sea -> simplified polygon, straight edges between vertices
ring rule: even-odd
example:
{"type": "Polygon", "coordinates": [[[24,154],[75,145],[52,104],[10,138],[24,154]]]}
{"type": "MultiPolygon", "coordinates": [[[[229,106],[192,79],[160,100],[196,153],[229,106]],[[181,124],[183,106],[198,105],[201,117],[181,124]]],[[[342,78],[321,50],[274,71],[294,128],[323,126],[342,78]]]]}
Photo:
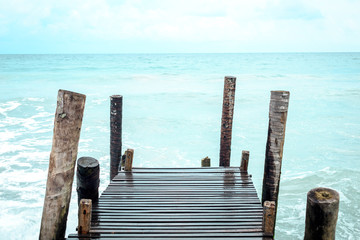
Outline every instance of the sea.
{"type": "MultiPolygon", "coordinates": [[[[63,89],[81,93],[87,96],[78,152],[78,157],[89,156],[99,160],[101,171],[100,193],[109,184],[110,102],[109,96],[117,94],[123,95],[123,149],[134,148],[134,167],[200,167],[201,159],[208,156],[212,166],[218,166],[219,159],[220,131],[224,77],[233,75],[237,78],[231,154],[231,166],[240,166],[241,150],[250,150],[249,169],[259,196],[261,196],[267,135],[270,94],[272,90],[290,90],[290,98],[284,148],[275,239],[303,239],[304,231],[307,192],[316,187],[328,187],[340,192],[340,206],[335,239],[353,240],[360,239],[360,53],[231,53],[225,54],[152,54],[16,55],[0,55],[0,239],[38,239],[53,132],[53,124],[58,90],[63,89]]],[[[77,222],[77,203],[76,186],[74,181],[66,234],[75,233],[77,222]]]]}

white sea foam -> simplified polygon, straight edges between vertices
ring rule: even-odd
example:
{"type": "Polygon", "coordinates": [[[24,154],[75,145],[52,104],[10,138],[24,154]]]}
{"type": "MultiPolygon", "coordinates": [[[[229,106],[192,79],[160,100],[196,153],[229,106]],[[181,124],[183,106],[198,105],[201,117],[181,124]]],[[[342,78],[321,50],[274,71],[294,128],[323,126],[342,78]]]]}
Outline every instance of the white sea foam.
{"type": "Polygon", "coordinates": [[[0,155],[7,153],[13,153],[11,152],[21,151],[30,150],[32,149],[24,146],[19,145],[16,143],[10,143],[6,142],[1,144],[0,145],[0,155]]]}
{"type": "Polygon", "coordinates": [[[44,102],[45,100],[45,98],[27,98],[23,100],[27,101],[26,100],[34,102],[44,102]]]}
{"type": "MultiPolygon", "coordinates": [[[[18,64],[6,64],[6,77],[1,71],[0,79],[6,79],[7,89],[2,91],[0,105],[0,205],[0,239],[33,239],[38,237],[52,135],[57,89],[66,87],[71,90],[80,90],[88,96],[79,147],[79,154],[93,156],[100,161],[100,192],[106,187],[109,181],[109,152],[108,95],[124,94],[123,134],[123,149],[135,148],[134,166],[154,167],[199,166],[201,158],[207,155],[214,160],[218,159],[223,77],[228,73],[237,76],[238,87],[236,95],[231,166],[239,166],[241,150],[247,149],[251,151],[249,168],[258,192],[261,191],[268,119],[269,90],[283,89],[291,91],[291,95],[285,140],[276,231],[276,239],[302,239],[304,230],[306,195],[309,190],[318,186],[332,187],[340,192],[340,209],[336,238],[340,240],[357,239],[360,234],[360,196],[359,126],[360,114],[358,104],[360,72],[358,61],[351,62],[354,54],[339,54],[281,54],[185,55],[111,56],[111,62],[108,56],[84,56],[66,57],[69,62],[63,63],[63,56],[44,56],[44,61],[38,62],[42,57],[36,57],[37,61],[32,63],[31,56],[13,57],[21,63],[25,62],[35,70],[30,73],[18,68],[18,64]],[[100,70],[84,71],[77,67],[89,65],[106,66],[112,64],[111,72],[100,70]],[[48,62],[61,64],[62,73],[48,72],[53,66],[48,62]],[[43,78],[41,88],[32,88],[43,78]]],[[[76,191],[73,191],[69,220],[68,234],[75,232],[77,217],[76,191]]]]}
{"type": "Polygon", "coordinates": [[[0,114],[4,115],[8,114],[6,113],[15,109],[20,106],[21,106],[21,103],[20,103],[16,101],[9,101],[5,103],[0,103],[0,114]]]}
{"type": "Polygon", "coordinates": [[[0,131],[0,141],[3,142],[7,141],[21,135],[21,133],[7,130],[6,128],[5,131],[0,131]]]}
{"type": "Polygon", "coordinates": [[[90,102],[98,105],[105,103],[103,102],[109,101],[107,99],[103,98],[99,99],[94,99],[90,102]]]}

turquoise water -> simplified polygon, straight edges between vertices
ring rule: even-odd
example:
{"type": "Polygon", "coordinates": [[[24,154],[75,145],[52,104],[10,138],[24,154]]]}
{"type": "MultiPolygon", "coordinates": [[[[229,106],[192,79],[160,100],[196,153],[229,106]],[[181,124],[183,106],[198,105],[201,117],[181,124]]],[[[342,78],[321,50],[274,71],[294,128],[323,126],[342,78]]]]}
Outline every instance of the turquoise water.
{"type": "MultiPolygon", "coordinates": [[[[212,167],[218,164],[223,83],[224,75],[235,75],[237,79],[231,166],[239,166],[242,150],[250,150],[249,171],[253,176],[257,192],[261,193],[262,178],[268,122],[268,104],[271,90],[287,90],[291,92],[285,141],[276,232],[277,239],[302,239],[304,230],[306,194],[310,189],[320,186],[334,188],[340,193],[340,210],[337,231],[337,239],[358,239],[360,235],[360,81],[360,53],[291,53],[285,54],[174,54],[94,55],[0,55],[0,239],[38,239],[43,204],[57,93],[58,89],[65,89],[86,94],[87,98],[78,156],[91,156],[97,158],[101,165],[101,191],[109,182],[109,95],[119,94],[124,95],[123,148],[135,148],[134,165],[146,167],[199,167],[201,158],[208,156],[212,159],[212,167]]],[[[68,233],[75,232],[77,221],[76,191],[73,192],[68,221],[68,233]]]]}

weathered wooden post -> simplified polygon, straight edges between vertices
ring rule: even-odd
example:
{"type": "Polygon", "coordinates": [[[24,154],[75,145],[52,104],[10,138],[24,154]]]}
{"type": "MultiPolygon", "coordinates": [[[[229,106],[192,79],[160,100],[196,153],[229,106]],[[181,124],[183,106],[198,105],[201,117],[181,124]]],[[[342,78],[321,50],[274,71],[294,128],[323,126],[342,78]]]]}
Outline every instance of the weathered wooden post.
{"type": "Polygon", "coordinates": [[[268,235],[272,235],[274,234],[275,222],[275,202],[273,201],[265,201],[263,205],[263,227],[264,233],[268,235]]]}
{"type": "Polygon", "coordinates": [[[249,156],[249,151],[242,151],[242,155],[240,169],[241,171],[248,172],[248,168],[249,156]]]}
{"type": "Polygon", "coordinates": [[[305,224],[305,235],[304,240],[311,240],[316,239],[325,240],[334,240],[335,238],[336,225],[338,216],[339,204],[339,196],[338,192],[332,189],[326,188],[316,188],[309,191],[307,195],[306,219],[305,224]]]}
{"type": "Polygon", "coordinates": [[[231,148],[232,126],[234,109],[235,97],[236,78],[231,76],[226,76],[224,80],[223,106],[222,111],[221,134],[220,145],[220,149],[219,166],[229,167],[230,165],[231,148]]]}
{"type": "Polygon", "coordinates": [[[77,157],[78,147],[85,103],[86,96],[81,94],[64,90],[59,90],[57,100],[57,106],[55,115],[52,147],[50,155],[47,183],[39,239],[63,239],[65,234],[68,211],[71,195],[75,164],[77,157]]]}
{"type": "Polygon", "coordinates": [[[275,231],[276,218],[276,214],[278,205],[278,199],[281,169],[284,142],[285,138],[285,132],[288,108],[289,101],[289,97],[290,93],[287,91],[271,91],[271,97],[269,111],[269,117],[268,136],[267,140],[264,173],[262,195],[262,205],[266,201],[275,201],[274,228],[275,231]]]}
{"type": "Polygon", "coordinates": [[[211,165],[211,160],[208,156],[204,158],[201,160],[201,167],[210,167],[211,165]]]}
{"type": "Polygon", "coordinates": [[[110,118],[110,181],[118,174],[121,159],[122,135],[122,113],[123,97],[120,95],[114,95],[110,97],[111,101],[110,118]]]}
{"type": "Polygon", "coordinates": [[[133,160],[134,150],[132,149],[127,149],[125,152],[125,157],[126,155],[125,162],[125,171],[132,171],[132,166],[133,160]]]}
{"type": "Polygon", "coordinates": [[[79,204],[81,199],[91,199],[94,204],[98,201],[98,195],[99,197],[98,190],[100,181],[99,177],[100,173],[99,161],[91,157],[80,157],[77,162],[77,184],[78,202],[79,204]]]}
{"type": "Polygon", "coordinates": [[[79,235],[84,234],[88,234],[90,230],[91,223],[92,209],[92,200],[90,199],[81,199],[79,203],[78,218],[78,229],[77,227],[78,233],[79,235]]]}

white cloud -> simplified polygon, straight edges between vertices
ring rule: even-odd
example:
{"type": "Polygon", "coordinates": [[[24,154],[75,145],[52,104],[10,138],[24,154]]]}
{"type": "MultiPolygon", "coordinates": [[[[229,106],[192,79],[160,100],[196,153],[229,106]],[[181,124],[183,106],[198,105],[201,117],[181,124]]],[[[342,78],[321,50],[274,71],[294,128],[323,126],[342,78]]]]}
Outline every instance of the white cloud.
{"type": "Polygon", "coordinates": [[[108,42],[125,41],[133,42],[148,41],[163,43],[168,42],[195,43],[218,42],[218,45],[239,46],[232,51],[255,51],[257,44],[260,51],[280,51],[285,48],[294,51],[311,50],[315,46],[328,42],[326,47],[331,50],[332,44],[339,44],[360,49],[355,38],[359,39],[360,29],[360,16],[357,11],[360,7],[360,1],[345,0],[341,1],[306,0],[255,0],[251,1],[229,0],[185,0],[181,1],[169,0],[136,0],[118,1],[94,0],[90,1],[72,0],[55,1],[43,0],[16,0],[8,1],[0,0],[0,35],[10,37],[13,32],[8,29],[15,29],[22,33],[25,37],[30,36],[47,39],[70,39],[79,43],[86,41],[108,42]]]}

